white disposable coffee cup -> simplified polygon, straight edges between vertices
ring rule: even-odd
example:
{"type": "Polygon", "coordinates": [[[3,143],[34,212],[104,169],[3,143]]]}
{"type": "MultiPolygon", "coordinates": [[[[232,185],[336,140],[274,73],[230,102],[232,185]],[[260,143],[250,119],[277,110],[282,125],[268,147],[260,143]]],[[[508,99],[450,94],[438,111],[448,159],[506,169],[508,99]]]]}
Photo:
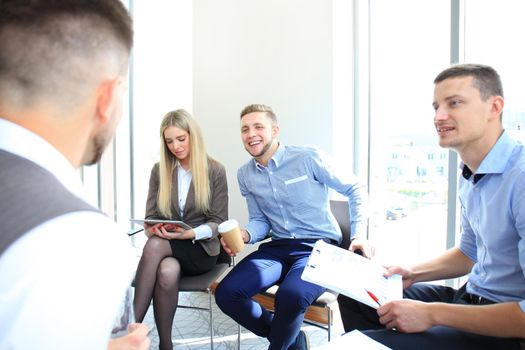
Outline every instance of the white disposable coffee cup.
{"type": "Polygon", "coordinates": [[[229,248],[236,254],[243,250],[244,246],[244,243],[241,232],[238,222],[234,218],[229,220],[225,221],[218,226],[218,230],[224,240],[229,248]]]}

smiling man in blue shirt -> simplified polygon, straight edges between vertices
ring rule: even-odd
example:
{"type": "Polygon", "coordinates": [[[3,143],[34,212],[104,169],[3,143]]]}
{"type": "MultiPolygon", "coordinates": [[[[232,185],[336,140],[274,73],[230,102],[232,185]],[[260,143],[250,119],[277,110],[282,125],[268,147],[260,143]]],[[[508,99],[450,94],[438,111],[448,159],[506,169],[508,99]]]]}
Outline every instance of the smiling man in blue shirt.
{"type": "Polygon", "coordinates": [[[394,349],[521,349],[525,332],[525,147],[512,139],[504,130],[501,121],[504,102],[500,77],[494,69],[485,65],[465,64],[450,67],[436,77],[433,106],[435,110],[434,122],[441,146],[453,149],[460,155],[462,174],[459,185],[459,197],[461,204],[461,240],[458,247],[452,248],[437,258],[410,268],[390,267],[389,274],[400,273],[404,280],[404,300],[386,303],[376,311],[347,298],[339,297],[339,303],[346,331],[357,329],[376,329],[364,333],[394,349]],[[458,290],[442,286],[419,283],[418,282],[460,277],[469,273],[467,284],[458,290]]]}
{"type": "MultiPolygon", "coordinates": [[[[277,139],[279,128],[275,114],[270,107],[263,105],[249,105],[241,113],[241,136],[245,148],[253,158],[238,170],[238,180],[241,192],[246,199],[249,212],[249,222],[242,231],[244,242],[254,243],[271,236],[271,241],[260,245],[258,250],[244,258],[223,280],[216,291],[216,301],[220,308],[236,321],[257,335],[268,338],[271,350],[305,349],[309,346],[305,335],[300,329],[307,307],[326,290],[322,287],[303,281],[300,277],[315,242],[320,239],[336,245],[342,241],[341,232],[329,208],[329,188],[334,190],[349,198],[352,236],[351,250],[361,249],[366,257],[371,255],[366,235],[367,215],[366,211],[367,195],[366,189],[353,174],[340,175],[335,173],[320,152],[313,148],[286,146],[279,143],[277,139]],[[251,299],[254,295],[265,290],[276,283],[280,284],[275,303],[275,311],[273,315],[251,299]]],[[[226,251],[230,251],[222,240],[226,251]]]]}

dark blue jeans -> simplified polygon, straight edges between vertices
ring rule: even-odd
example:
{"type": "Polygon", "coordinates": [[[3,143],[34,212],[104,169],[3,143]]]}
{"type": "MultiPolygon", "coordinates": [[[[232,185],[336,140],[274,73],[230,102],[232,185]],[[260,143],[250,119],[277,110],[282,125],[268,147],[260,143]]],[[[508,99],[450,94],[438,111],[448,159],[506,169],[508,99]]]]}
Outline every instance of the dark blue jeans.
{"type": "Polygon", "coordinates": [[[324,292],[325,288],[302,280],[301,276],[313,246],[315,240],[283,239],[261,244],[260,248],[241,260],[226,276],[217,287],[215,295],[217,305],[226,314],[243,326],[257,335],[268,338],[270,345],[269,350],[287,350],[294,342],[296,337],[300,330],[306,309],[324,292]],[[250,298],[264,290],[277,283],[281,284],[275,298],[275,314],[270,313],[250,298]]]}
{"type": "MultiPolygon", "coordinates": [[[[435,350],[448,349],[456,350],[470,349],[493,350],[505,349],[509,350],[520,349],[519,339],[512,339],[484,336],[457,330],[449,327],[439,326],[433,327],[424,332],[418,333],[404,333],[385,329],[379,322],[376,310],[340,294],[338,301],[345,330],[347,332],[356,329],[362,330],[366,335],[395,350],[400,349],[416,349],[435,350]]],[[[404,291],[404,298],[412,299],[427,302],[441,302],[461,304],[470,304],[465,299],[465,286],[457,291],[449,287],[420,283],[412,286],[404,291]]]]}

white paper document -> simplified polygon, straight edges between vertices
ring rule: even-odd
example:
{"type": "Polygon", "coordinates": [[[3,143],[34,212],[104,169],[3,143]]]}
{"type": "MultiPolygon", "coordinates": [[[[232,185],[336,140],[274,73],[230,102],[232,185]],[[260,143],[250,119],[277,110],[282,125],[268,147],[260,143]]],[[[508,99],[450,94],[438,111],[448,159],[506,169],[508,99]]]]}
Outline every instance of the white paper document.
{"type": "Polygon", "coordinates": [[[334,291],[345,295],[377,309],[379,305],[391,300],[395,300],[402,299],[402,279],[400,275],[395,275],[387,278],[383,276],[385,268],[373,261],[349,251],[319,240],[315,244],[306,266],[302,274],[301,278],[306,281],[320,285],[334,291]]]}
{"type": "Polygon", "coordinates": [[[371,350],[386,350],[391,349],[376,341],[357,330],[354,330],[339,337],[321,346],[314,349],[315,350],[335,350],[348,349],[371,350]]]}

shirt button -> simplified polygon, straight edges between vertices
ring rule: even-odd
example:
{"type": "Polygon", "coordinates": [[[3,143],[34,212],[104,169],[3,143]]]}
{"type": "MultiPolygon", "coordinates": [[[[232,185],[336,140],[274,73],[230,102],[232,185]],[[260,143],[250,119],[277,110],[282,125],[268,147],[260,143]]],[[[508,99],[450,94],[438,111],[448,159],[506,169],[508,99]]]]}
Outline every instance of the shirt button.
{"type": "Polygon", "coordinates": [[[268,173],[271,175],[273,175],[273,172],[271,171],[268,173]]]}
{"type": "Polygon", "coordinates": [[[277,191],[274,187],[273,190],[275,193],[277,191]]]}
{"type": "Polygon", "coordinates": [[[283,205],[279,205],[280,208],[283,208],[283,205]]]}

